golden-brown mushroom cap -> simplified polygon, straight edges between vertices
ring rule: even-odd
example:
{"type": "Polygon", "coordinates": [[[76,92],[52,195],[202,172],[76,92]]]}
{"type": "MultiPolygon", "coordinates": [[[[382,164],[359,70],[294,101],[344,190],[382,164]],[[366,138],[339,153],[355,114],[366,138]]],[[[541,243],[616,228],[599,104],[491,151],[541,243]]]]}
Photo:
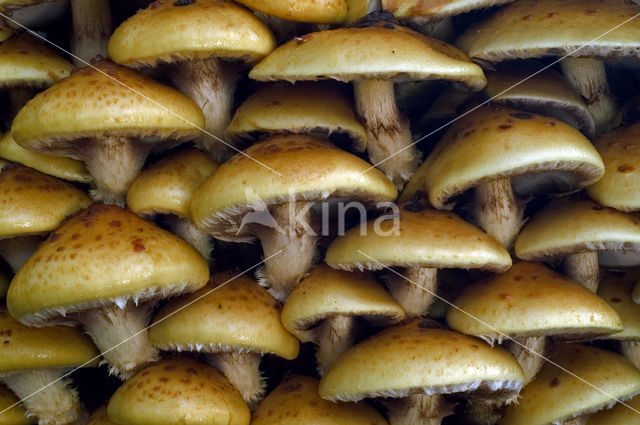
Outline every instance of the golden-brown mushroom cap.
{"type": "Polygon", "coordinates": [[[625,340],[629,340],[636,341],[640,340],[640,305],[635,303],[632,298],[632,291],[640,276],[636,270],[630,270],[623,273],[617,272],[609,272],[604,274],[598,287],[597,295],[604,300],[617,312],[621,319],[624,329],[620,332],[605,337],[606,339],[625,340]]]}
{"type": "Polygon", "coordinates": [[[346,20],[350,0],[240,0],[237,2],[257,11],[283,19],[299,22],[304,22],[320,24],[339,24],[346,20]]]}
{"type": "Polygon", "coordinates": [[[28,417],[26,411],[19,403],[18,397],[5,386],[0,384],[0,412],[0,425],[27,425],[33,422],[33,419],[28,417]]]}
{"type": "Polygon", "coordinates": [[[640,396],[637,396],[632,399],[625,402],[626,406],[622,404],[618,403],[612,408],[598,412],[590,416],[586,424],[587,425],[634,425],[638,423],[639,417],[638,411],[640,411],[640,396]]]}
{"type": "Polygon", "coordinates": [[[486,8],[512,2],[513,0],[460,0],[438,1],[431,2],[422,0],[382,0],[382,9],[393,12],[394,16],[399,19],[425,18],[438,19],[454,16],[474,10],[486,8]]]}

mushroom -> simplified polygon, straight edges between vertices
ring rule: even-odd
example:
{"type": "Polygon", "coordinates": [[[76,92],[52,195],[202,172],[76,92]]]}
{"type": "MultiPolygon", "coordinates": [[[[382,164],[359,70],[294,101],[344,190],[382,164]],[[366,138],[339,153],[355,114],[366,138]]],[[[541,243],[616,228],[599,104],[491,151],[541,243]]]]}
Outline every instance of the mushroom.
{"type": "Polygon", "coordinates": [[[356,402],[368,397],[383,398],[388,411],[389,422],[393,425],[419,425],[440,424],[441,420],[452,413],[452,406],[445,401],[443,395],[447,394],[480,391],[502,397],[514,398],[522,387],[523,377],[521,368],[511,354],[499,347],[491,347],[482,340],[447,330],[434,329],[430,320],[416,320],[390,328],[356,345],[339,358],[322,378],[319,387],[320,397],[327,400],[356,402]]]}
{"type": "Polygon", "coordinates": [[[30,257],[47,234],[58,228],[65,218],[90,204],[90,199],[86,194],[68,183],[26,167],[15,164],[2,167],[0,171],[0,254],[15,272],[19,269],[26,260],[30,257]]]}
{"type": "Polygon", "coordinates": [[[318,203],[328,204],[329,199],[345,200],[361,211],[381,203],[386,205],[397,197],[396,188],[380,171],[369,169],[368,163],[325,142],[311,136],[301,135],[275,135],[250,147],[224,164],[199,187],[193,197],[191,206],[193,220],[197,227],[218,239],[240,242],[250,241],[256,237],[262,242],[266,269],[261,277],[261,283],[268,286],[272,296],[281,301],[285,299],[300,279],[312,266],[318,238],[312,206],[318,203]]]}
{"type": "Polygon", "coordinates": [[[600,265],[611,267],[626,267],[640,264],[640,221],[638,216],[604,207],[588,199],[578,201],[563,199],[552,202],[534,216],[522,230],[515,244],[515,253],[518,258],[529,261],[563,262],[564,273],[572,280],[596,292],[599,283],[600,265]]]}
{"type": "Polygon", "coordinates": [[[340,356],[353,345],[357,335],[358,318],[363,318],[379,326],[387,326],[395,324],[405,319],[405,312],[369,273],[357,272],[352,273],[333,269],[323,264],[312,270],[291,293],[283,307],[281,320],[285,328],[302,342],[315,342],[318,347],[316,357],[319,374],[323,375],[340,356]]]}
{"type": "Polygon", "coordinates": [[[107,405],[105,404],[93,412],[88,419],[85,425],[117,425],[109,419],[107,409],[107,405]]]}
{"type": "Polygon", "coordinates": [[[297,357],[299,349],[299,342],[286,331],[280,321],[280,309],[277,302],[261,287],[252,279],[244,275],[237,276],[229,271],[212,276],[210,284],[195,293],[173,300],[159,311],[152,322],[149,337],[155,348],[166,351],[190,351],[206,353],[208,361],[224,374],[240,393],[249,406],[253,407],[263,398],[265,390],[265,382],[259,368],[262,356],[268,352],[290,360],[297,357]]]}
{"type": "Polygon", "coordinates": [[[296,425],[303,424],[326,425],[388,425],[387,421],[374,409],[365,403],[347,403],[339,402],[335,403],[324,400],[318,395],[318,389],[319,381],[314,378],[298,375],[289,375],[264,399],[253,413],[251,425],[296,425]]]}
{"type": "Polygon", "coordinates": [[[640,11],[640,6],[625,0],[525,0],[510,4],[494,13],[484,20],[473,25],[458,38],[457,45],[473,59],[487,63],[495,63],[508,60],[554,56],[560,58],[563,72],[571,84],[584,99],[595,123],[597,133],[605,132],[616,111],[616,102],[610,91],[603,59],[610,57],[638,57],[640,43],[635,35],[640,31],[640,22],[633,19],[640,11]]]}
{"type": "Polygon", "coordinates": [[[158,0],[128,19],[116,29],[109,42],[109,57],[117,63],[137,68],[154,67],[162,63],[175,64],[171,73],[172,80],[178,89],[194,100],[205,114],[207,134],[200,134],[196,141],[197,146],[209,153],[220,163],[230,154],[230,148],[237,149],[222,140],[224,130],[229,123],[233,102],[233,95],[238,67],[227,62],[239,60],[250,65],[259,61],[275,47],[275,41],[268,27],[248,11],[232,2],[217,0],[158,0]]]}
{"type": "Polygon", "coordinates": [[[640,396],[637,396],[623,404],[618,403],[613,407],[611,409],[603,410],[589,416],[586,425],[627,425],[632,424],[638,419],[638,415],[637,411],[640,411],[640,396]]]}
{"type": "Polygon", "coordinates": [[[473,188],[472,213],[477,224],[509,249],[523,224],[524,198],[543,189],[547,192],[575,190],[593,183],[602,176],[604,169],[601,158],[588,139],[575,129],[553,118],[519,111],[499,105],[487,105],[479,108],[458,120],[450,127],[427,159],[416,172],[400,197],[401,201],[408,200],[416,191],[426,191],[433,206],[439,209],[448,209],[453,207],[458,196],[473,188]]]}
{"type": "Polygon", "coordinates": [[[0,308],[0,339],[4,342],[0,347],[0,381],[4,382],[18,397],[27,411],[27,416],[35,416],[40,425],[64,425],[73,423],[81,418],[83,409],[76,390],[71,386],[71,380],[67,375],[69,370],[79,367],[94,366],[98,364],[99,353],[89,338],[78,329],[62,326],[56,326],[44,328],[31,328],[20,323],[10,316],[5,306],[0,308]]]}
{"type": "Polygon", "coordinates": [[[420,156],[412,141],[408,120],[402,115],[396,102],[394,90],[394,81],[435,79],[452,81],[468,86],[474,90],[481,90],[486,84],[486,80],[480,68],[469,60],[463,52],[441,41],[429,38],[411,30],[385,21],[378,21],[363,27],[328,30],[309,34],[295,39],[277,48],[249,73],[250,78],[262,81],[283,80],[291,82],[309,80],[332,79],[344,82],[354,82],[356,107],[368,133],[367,149],[371,162],[385,172],[398,187],[402,187],[418,166],[420,156]]]}
{"type": "Polygon", "coordinates": [[[210,263],[211,253],[213,249],[213,244],[209,236],[196,228],[191,219],[191,200],[195,191],[205,179],[215,172],[219,165],[198,149],[187,149],[170,155],[157,162],[141,173],[131,185],[127,194],[127,205],[131,211],[145,218],[151,219],[158,214],[167,216],[171,231],[191,244],[210,263]]]}
{"type": "Polygon", "coordinates": [[[139,367],[156,358],[156,352],[148,339],[146,330],[153,305],[153,301],[200,289],[208,281],[209,271],[206,262],[194,248],[174,235],[116,206],[93,204],[67,221],[47,239],[17,272],[10,285],[7,302],[11,315],[23,323],[32,326],[45,326],[54,323],[81,323],[101,351],[113,374],[126,378],[139,367]]]}
{"type": "Polygon", "coordinates": [[[582,425],[587,422],[589,414],[612,407],[618,400],[626,400],[640,392],[640,371],[620,355],[598,348],[572,344],[558,344],[554,354],[551,358],[551,362],[545,363],[536,379],[523,388],[517,403],[510,405],[497,425],[546,425],[551,423],[565,425],[582,425]]]}
{"type": "Polygon", "coordinates": [[[37,152],[50,153],[82,160],[93,177],[96,187],[92,192],[94,199],[103,200],[109,203],[123,203],[129,186],[141,171],[149,150],[170,147],[197,136],[204,125],[204,117],[196,104],[185,96],[132,70],[102,60],[93,63],[91,67],[80,70],[41,93],[21,109],[12,124],[12,137],[23,147],[37,152]]]}
{"type": "Polygon", "coordinates": [[[29,417],[27,411],[19,404],[19,400],[14,393],[9,390],[5,385],[0,384],[0,412],[0,424],[5,425],[28,425],[34,422],[33,417],[29,417]]]}
{"type": "Polygon", "coordinates": [[[346,270],[380,270],[395,267],[403,268],[402,276],[397,272],[386,273],[386,279],[392,296],[404,309],[408,317],[414,317],[426,314],[437,290],[437,269],[446,268],[478,269],[504,273],[511,265],[511,259],[508,252],[493,238],[450,212],[438,211],[427,206],[424,198],[416,196],[412,201],[401,206],[400,216],[382,221],[378,219],[369,221],[363,231],[357,226],[335,239],[326,252],[326,262],[331,267],[346,270]]]}
{"type": "Polygon", "coordinates": [[[211,366],[199,363],[189,359],[174,358],[160,361],[149,366],[126,381],[114,394],[108,403],[108,415],[111,421],[121,425],[153,425],[168,424],[199,425],[203,424],[216,425],[250,425],[250,411],[240,395],[221,373],[211,366]]]}

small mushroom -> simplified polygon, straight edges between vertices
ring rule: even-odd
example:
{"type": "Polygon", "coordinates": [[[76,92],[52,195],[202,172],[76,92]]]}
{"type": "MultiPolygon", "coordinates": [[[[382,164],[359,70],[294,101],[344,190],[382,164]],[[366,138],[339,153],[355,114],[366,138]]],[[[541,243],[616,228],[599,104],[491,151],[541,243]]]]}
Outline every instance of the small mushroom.
{"type": "Polygon", "coordinates": [[[28,425],[34,422],[33,416],[29,417],[27,411],[19,404],[19,400],[14,393],[9,390],[5,385],[0,384],[0,412],[0,424],[5,425],[28,425]]]}

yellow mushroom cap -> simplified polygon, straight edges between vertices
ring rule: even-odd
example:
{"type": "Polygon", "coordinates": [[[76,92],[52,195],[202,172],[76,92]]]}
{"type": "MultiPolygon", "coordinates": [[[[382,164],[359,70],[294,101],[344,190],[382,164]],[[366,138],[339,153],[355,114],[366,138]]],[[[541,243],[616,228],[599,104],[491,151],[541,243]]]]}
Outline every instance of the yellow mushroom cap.
{"type": "Polygon", "coordinates": [[[631,340],[636,341],[640,340],[640,305],[633,301],[631,293],[640,276],[636,270],[630,270],[623,273],[615,272],[606,273],[601,279],[597,292],[598,296],[604,300],[617,312],[621,319],[624,328],[621,332],[605,337],[606,339],[625,340],[631,340]]]}
{"type": "Polygon", "coordinates": [[[536,179],[531,175],[546,172],[553,172],[571,189],[577,189],[593,183],[601,177],[604,171],[602,160],[590,141],[577,130],[566,124],[553,118],[520,111],[497,105],[487,105],[479,108],[453,123],[430,155],[411,178],[400,199],[407,200],[417,191],[426,190],[430,201],[436,208],[449,207],[450,199],[484,182],[511,177],[516,193],[520,184],[527,186],[530,179],[536,179]]]}
{"type": "Polygon", "coordinates": [[[590,416],[586,424],[587,425],[635,425],[639,424],[640,416],[636,411],[640,411],[640,396],[637,396],[632,399],[625,402],[626,405],[618,403],[612,408],[607,410],[603,410],[590,416]]]}
{"type": "Polygon", "coordinates": [[[432,323],[418,319],[405,324],[390,328],[354,346],[339,358],[322,378],[319,389],[320,397],[330,400],[357,401],[369,397],[404,397],[418,390],[431,394],[464,392],[478,389],[517,393],[523,385],[523,373],[515,358],[507,351],[499,347],[492,347],[479,339],[447,330],[429,328],[432,323]]]}
{"type": "Polygon", "coordinates": [[[161,309],[156,315],[149,331],[149,337],[153,345],[164,350],[215,352],[238,351],[260,353],[273,353],[290,360],[298,356],[299,342],[285,330],[280,321],[280,309],[276,300],[252,279],[244,275],[236,277],[233,273],[226,272],[212,276],[211,283],[198,291],[172,301],[161,309]]]}
{"type": "Polygon", "coordinates": [[[630,126],[617,129],[598,137],[593,143],[602,157],[605,167],[605,173],[601,179],[586,188],[587,195],[603,205],[625,211],[640,210],[640,198],[637,194],[637,189],[640,184],[640,122],[630,126]]]}
{"type": "Polygon", "coordinates": [[[539,212],[524,226],[515,243],[515,253],[519,258],[530,261],[540,261],[561,258],[566,255],[588,251],[605,251],[613,257],[618,253],[623,255],[626,251],[638,251],[640,247],[640,218],[636,214],[623,212],[602,206],[591,200],[565,200],[553,201],[539,212]]]}
{"type": "Polygon", "coordinates": [[[0,140],[0,157],[10,161],[17,162],[46,174],[66,180],[84,183],[89,183],[92,179],[85,166],[81,161],[75,160],[60,156],[38,153],[28,150],[18,145],[8,131],[0,140]]]}
{"type": "Polygon", "coordinates": [[[33,369],[74,367],[81,366],[97,366],[100,353],[87,335],[79,328],[63,326],[56,326],[39,328],[27,327],[10,316],[6,306],[1,306],[0,311],[0,362],[0,374],[33,369]]]}
{"type": "Polygon", "coordinates": [[[127,194],[127,205],[131,211],[139,215],[172,214],[191,219],[191,200],[195,191],[205,179],[217,170],[218,164],[202,152],[196,149],[188,149],[168,156],[154,164],[140,174],[131,185],[127,194]]]}
{"type": "Polygon", "coordinates": [[[606,302],[584,287],[570,281],[563,276],[539,264],[526,262],[515,263],[507,272],[466,288],[455,302],[456,308],[450,308],[447,315],[447,323],[452,329],[491,341],[501,341],[506,336],[514,337],[555,336],[584,339],[591,339],[596,336],[615,333],[623,329],[620,317],[606,302]]]}
{"type": "Polygon", "coordinates": [[[637,56],[640,45],[637,35],[640,30],[640,22],[636,19],[632,19],[640,10],[640,6],[625,0],[526,0],[513,3],[494,13],[484,20],[470,27],[457,41],[457,45],[473,58],[492,62],[548,56],[596,56],[600,57],[615,56],[637,56]]]}
{"type": "Polygon", "coordinates": [[[320,24],[337,24],[341,23],[347,19],[348,9],[350,0],[240,0],[237,2],[257,11],[283,19],[299,22],[304,22],[320,24]]]}
{"type": "Polygon", "coordinates": [[[382,0],[382,9],[393,12],[394,16],[399,19],[426,18],[439,19],[454,16],[473,10],[487,8],[511,2],[515,0],[456,0],[437,1],[410,0],[382,0]]]}
{"type": "Polygon", "coordinates": [[[109,418],[114,422],[121,425],[197,425],[201,424],[218,425],[248,425],[250,421],[250,411],[240,395],[221,373],[209,365],[201,364],[189,359],[167,359],[150,365],[126,381],[115,393],[109,402],[108,409],[109,418]]]}
{"type": "Polygon", "coordinates": [[[231,2],[218,0],[191,0],[182,5],[177,0],[158,0],[129,18],[115,30],[109,41],[108,48],[109,57],[118,63],[130,66],[153,66],[160,62],[174,62],[199,58],[218,57],[255,63],[272,51],[276,45],[275,40],[268,27],[249,11],[231,2]]]}
{"type": "Polygon", "coordinates": [[[571,418],[603,409],[615,403],[615,399],[625,399],[640,392],[640,370],[636,369],[629,361],[617,354],[599,348],[568,344],[560,344],[551,360],[555,364],[545,363],[536,378],[521,391],[518,402],[509,406],[504,417],[497,423],[501,425],[546,425],[550,423],[558,423],[571,418]]]}
{"type": "Polygon", "coordinates": [[[327,251],[325,261],[332,267],[348,270],[360,269],[377,270],[384,267],[407,266],[438,268],[484,269],[499,272],[507,270],[511,265],[511,258],[508,252],[492,237],[476,227],[466,222],[451,212],[426,209],[416,212],[408,211],[406,205],[400,212],[396,232],[394,219],[389,219],[379,223],[375,220],[369,221],[364,232],[360,232],[360,226],[356,226],[334,240],[327,251]]]}
{"type": "Polygon", "coordinates": [[[260,81],[277,80],[295,81],[302,80],[332,79],[346,82],[370,78],[381,79],[437,79],[455,81],[466,85],[475,90],[481,90],[487,83],[481,68],[472,63],[465,54],[456,48],[441,41],[427,37],[406,28],[389,24],[374,24],[373,26],[362,28],[342,28],[311,33],[297,38],[277,48],[251,71],[249,77],[260,81]]]}
{"type": "Polygon", "coordinates": [[[314,335],[313,328],[321,321],[334,315],[355,316],[360,316],[379,324],[389,325],[397,323],[405,319],[405,313],[402,308],[391,296],[370,274],[358,272],[350,272],[332,269],[324,264],[312,270],[296,287],[288,297],[282,311],[281,320],[286,329],[303,342],[314,341],[314,335]]]}
{"type": "Polygon", "coordinates": [[[73,65],[30,36],[21,35],[15,36],[0,44],[0,87],[47,87],[70,74],[73,69],[73,65]]]}
{"type": "Polygon", "coordinates": [[[7,298],[8,307],[14,317],[24,323],[32,324],[43,324],[50,319],[91,308],[114,304],[123,305],[130,299],[138,302],[197,290],[205,285],[209,276],[209,270],[206,262],[194,248],[176,236],[118,207],[99,204],[93,204],[67,221],[46,239],[18,271],[12,281],[7,298]]]}
{"type": "Polygon", "coordinates": [[[325,425],[388,425],[387,421],[374,409],[365,403],[354,403],[332,402],[322,399],[318,394],[318,380],[310,377],[292,375],[287,377],[264,399],[253,413],[251,425],[298,425],[302,424],[325,425]]]}
{"type": "Polygon", "coordinates": [[[148,141],[151,145],[162,143],[155,138],[168,139],[189,139],[198,136],[205,124],[203,113],[194,101],[177,91],[134,71],[102,60],[76,72],[36,96],[23,107],[13,121],[12,135],[16,142],[26,148],[34,151],[63,153],[73,151],[73,146],[80,139],[90,139],[107,135],[113,136],[141,138],[145,137],[154,138],[148,141]]]}
{"type": "Polygon", "coordinates": [[[382,173],[363,160],[337,148],[331,144],[311,136],[290,134],[273,136],[248,148],[225,163],[201,185],[194,195],[191,206],[193,220],[197,227],[219,239],[245,241],[253,239],[246,228],[241,225],[245,214],[254,210],[255,206],[301,201],[324,201],[338,196],[370,205],[392,201],[397,197],[397,190],[391,181],[382,173]]]}
{"type": "Polygon", "coordinates": [[[19,403],[18,397],[5,386],[0,384],[0,412],[0,425],[27,425],[33,423],[33,418],[29,418],[26,411],[19,403]]]}
{"type": "Polygon", "coordinates": [[[345,133],[352,139],[357,150],[363,151],[367,144],[367,136],[366,131],[356,116],[352,102],[334,85],[320,83],[301,83],[294,85],[287,84],[267,86],[258,90],[250,96],[238,108],[225,132],[226,138],[237,139],[249,139],[256,133],[325,133],[329,135],[333,133],[345,133]]]}
{"type": "Polygon", "coordinates": [[[88,206],[91,201],[87,195],[69,183],[60,180],[32,169],[17,164],[3,167],[0,173],[0,238],[10,237],[31,234],[39,234],[54,231],[65,218],[80,209],[88,206]]]}
{"type": "Polygon", "coordinates": [[[9,288],[10,280],[3,271],[0,270],[0,298],[5,298],[9,288]]]}

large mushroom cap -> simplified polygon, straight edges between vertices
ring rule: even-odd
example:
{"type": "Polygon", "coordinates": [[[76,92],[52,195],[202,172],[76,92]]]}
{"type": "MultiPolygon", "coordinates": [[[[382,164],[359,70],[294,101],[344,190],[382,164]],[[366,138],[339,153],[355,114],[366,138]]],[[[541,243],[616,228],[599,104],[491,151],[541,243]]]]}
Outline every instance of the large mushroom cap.
{"type": "Polygon", "coordinates": [[[518,403],[510,405],[504,417],[499,421],[499,425],[546,425],[550,423],[561,423],[566,420],[603,409],[615,403],[616,399],[624,400],[640,392],[640,371],[620,355],[597,348],[577,345],[558,345],[557,353],[550,359],[556,364],[546,363],[536,378],[521,391],[518,403]]]}
{"type": "Polygon", "coordinates": [[[321,380],[319,391],[321,398],[332,400],[356,401],[369,397],[403,397],[420,390],[430,394],[454,393],[478,389],[518,393],[523,383],[522,371],[515,358],[500,347],[491,347],[481,340],[451,331],[430,328],[430,322],[425,327],[422,320],[415,320],[406,324],[388,329],[353,347],[337,360],[321,380]]]}
{"type": "Polygon", "coordinates": [[[159,62],[176,62],[187,59],[205,58],[214,56],[233,60],[240,59],[254,64],[265,56],[275,47],[275,41],[268,27],[249,11],[231,2],[218,0],[191,0],[187,3],[174,0],[159,0],[132,16],[115,30],[109,41],[108,49],[109,57],[118,63],[130,66],[153,66],[159,62]]]}
{"type": "Polygon", "coordinates": [[[621,318],[624,329],[620,332],[607,336],[606,339],[640,341],[640,305],[635,303],[632,298],[632,291],[639,279],[639,275],[637,271],[631,270],[623,273],[615,272],[606,273],[602,278],[599,286],[597,294],[611,306],[621,318]]]}
{"type": "Polygon", "coordinates": [[[39,325],[59,316],[101,306],[117,304],[124,306],[129,298],[137,302],[160,297],[165,298],[175,293],[197,290],[207,283],[209,271],[206,261],[186,242],[129,212],[117,207],[94,204],[70,219],[48,238],[18,271],[11,284],[7,300],[12,315],[24,323],[39,325]]]}
{"type": "Polygon", "coordinates": [[[0,385],[0,412],[0,425],[28,425],[35,421],[32,418],[27,417],[27,412],[19,403],[19,398],[4,385],[0,385]]]}
{"type": "Polygon", "coordinates": [[[604,172],[602,160],[588,139],[577,130],[553,118],[527,113],[496,105],[487,105],[479,108],[453,123],[431,154],[415,173],[401,196],[401,200],[409,199],[415,192],[426,189],[431,203],[437,208],[450,207],[451,198],[485,182],[511,177],[517,194],[520,186],[528,190],[537,184],[536,174],[551,172],[551,179],[540,177],[540,183],[547,183],[551,180],[565,190],[581,188],[598,180],[604,172]]]}
{"type": "Polygon", "coordinates": [[[631,400],[625,402],[626,405],[618,403],[612,408],[607,410],[603,410],[590,416],[586,424],[587,425],[632,425],[638,423],[638,415],[637,411],[640,411],[640,396],[636,396],[631,400]]]}
{"type": "Polygon", "coordinates": [[[254,10],[283,19],[299,22],[304,22],[320,24],[338,24],[343,22],[347,17],[350,0],[239,0],[238,2],[254,10]]]}
{"type": "Polygon", "coordinates": [[[616,312],[606,302],[584,287],[573,282],[543,266],[535,263],[522,262],[515,264],[505,273],[466,288],[455,302],[456,307],[449,310],[447,316],[447,322],[452,329],[492,341],[502,340],[505,335],[512,337],[551,336],[588,339],[601,335],[611,334],[622,330],[622,321],[616,312]]]}
{"type": "Polygon", "coordinates": [[[363,160],[314,137],[302,135],[276,135],[250,147],[224,164],[200,186],[194,195],[191,206],[194,223],[199,228],[217,238],[229,240],[251,240],[251,236],[242,221],[245,214],[275,204],[300,201],[316,202],[341,197],[367,204],[392,201],[397,197],[397,190],[390,180],[363,160]]]}
{"type": "Polygon", "coordinates": [[[478,9],[487,8],[511,2],[515,0],[459,0],[437,1],[432,2],[421,0],[382,0],[382,9],[392,11],[394,16],[399,19],[424,18],[439,19],[458,15],[467,12],[478,9]]]}
{"type": "Polygon", "coordinates": [[[243,275],[236,277],[230,271],[212,276],[211,284],[193,293],[172,301],[160,310],[155,317],[149,332],[150,341],[157,347],[164,350],[216,352],[239,351],[237,352],[272,353],[288,359],[298,357],[299,342],[285,330],[280,321],[280,309],[276,300],[263,288],[250,278],[243,275]]]}
{"type": "Polygon", "coordinates": [[[176,424],[191,425],[205,424],[216,425],[248,425],[250,421],[249,409],[239,394],[220,372],[211,366],[203,364],[187,359],[169,359],[152,364],[129,379],[116,391],[109,402],[108,413],[111,420],[121,425],[172,425],[176,424]]]}

